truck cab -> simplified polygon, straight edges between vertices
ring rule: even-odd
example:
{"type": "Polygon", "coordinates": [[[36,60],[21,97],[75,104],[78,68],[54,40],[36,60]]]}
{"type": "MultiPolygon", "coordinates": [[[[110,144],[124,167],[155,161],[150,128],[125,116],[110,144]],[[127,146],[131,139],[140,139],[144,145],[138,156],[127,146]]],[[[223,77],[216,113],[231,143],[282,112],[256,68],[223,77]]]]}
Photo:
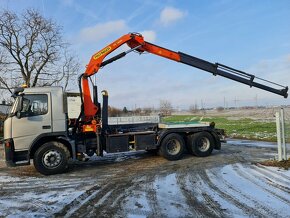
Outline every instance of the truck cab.
{"type": "Polygon", "coordinates": [[[66,138],[67,133],[66,118],[66,104],[64,101],[64,95],[62,87],[40,87],[38,88],[26,88],[22,90],[18,89],[19,93],[15,93],[15,100],[13,106],[12,106],[7,118],[4,123],[4,139],[5,145],[10,145],[9,147],[5,146],[7,164],[12,166],[18,164],[29,164],[30,158],[40,145],[42,141],[51,139],[57,137],[62,137],[66,138]]]}

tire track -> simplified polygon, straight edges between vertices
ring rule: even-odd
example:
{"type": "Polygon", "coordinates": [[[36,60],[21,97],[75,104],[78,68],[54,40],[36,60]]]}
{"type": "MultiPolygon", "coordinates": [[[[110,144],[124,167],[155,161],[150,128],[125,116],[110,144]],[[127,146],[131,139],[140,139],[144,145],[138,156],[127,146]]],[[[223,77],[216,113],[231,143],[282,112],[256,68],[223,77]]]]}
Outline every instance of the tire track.
{"type": "MultiPolygon", "coordinates": [[[[248,216],[263,217],[266,215],[264,214],[263,214],[258,211],[254,208],[250,207],[247,205],[240,202],[239,199],[237,199],[233,196],[229,194],[223,190],[219,188],[216,184],[214,184],[208,176],[206,172],[200,172],[200,174],[199,174],[201,178],[211,189],[216,191],[221,197],[231,202],[237,207],[239,208],[247,214],[248,216]]],[[[232,187],[227,185],[227,189],[229,190],[233,190],[233,188],[232,187]]],[[[221,182],[222,184],[222,181],[221,182]]]]}
{"type": "Polygon", "coordinates": [[[23,193],[27,192],[40,194],[44,194],[48,191],[51,192],[55,191],[59,191],[71,189],[76,189],[76,191],[79,187],[90,186],[93,184],[92,179],[82,182],[78,179],[79,180],[70,179],[72,180],[64,180],[64,183],[61,179],[60,181],[59,179],[53,182],[50,182],[46,180],[42,179],[40,180],[36,178],[34,179],[20,178],[24,180],[12,182],[2,182],[0,185],[0,195],[5,196],[3,195],[8,195],[12,196],[16,194],[16,192],[20,191],[23,193]]]}
{"type": "MultiPolygon", "coordinates": [[[[98,203],[105,203],[106,198],[110,198],[115,189],[117,189],[121,188],[121,185],[115,185],[114,183],[110,182],[109,183],[102,187],[100,185],[93,187],[87,191],[80,197],[76,199],[71,203],[64,208],[63,210],[58,213],[54,214],[56,218],[57,217],[64,217],[62,216],[69,217],[86,217],[90,216],[90,217],[94,216],[93,212],[95,212],[95,205],[98,205],[98,203]]],[[[106,216],[106,213],[102,214],[106,216]]],[[[97,207],[101,207],[101,204],[100,206],[97,207]]]]}
{"type": "Polygon", "coordinates": [[[276,180],[282,183],[287,184],[289,183],[290,177],[286,175],[276,172],[278,171],[273,171],[268,169],[264,166],[259,164],[260,165],[255,165],[255,170],[259,172],[263,175],[266,175],[267,177],[271,177],[271,178],[276,180]]]}
{"type": "MultiPolygon", "coordinates": [[[[43,177],[29,168],[22,168],[18,171],[8,170],[0,168],[1,173],[0,194],[4,203],[1,205],[0,216],[10,216],[77,217],[132,217],[145,216],[151,218],[167,217],[171,214],[178,214],[183,217],[229,217],[238,216],[261,217],[278,217],[279,201],[284,205],[279,208],[289,205],[289,200],[286,195],[290,193],[290,177],[264,167],[251,166],[249,173],[244,165],[251,161],[255,162],[257,158],[264,158],[266,154],[261,154],[261,149],[225,145],[225,149],[214,153],[211,157],[201,158],[187,156],[183,159],[175,162],[170,162],[158,157],[145,154],[136,154],[132,157],[126,154],[77,165],[69,173],[57,176],[43,177]],[[249,191],[256,187],[259,193],[271,196],[274,204],[266,208],[269,203],[249,191]],[[223,166],[229,166],[228,175],[222,175],[223,166]],[[28,169],[32,172],[22,174],[23,169],[28,169]],[[240,185],[249,185],[251,189],[244,188],[240,185]],[[243,180],[243,183],[236,184],[239,179],[243,180]],[[288,200],[287,205],[281,198],[288,200]],[[281,194],[281,197],[274,196],[272,192],[277,195],[281,194]],[[267,190],[263,189],[263,181],[267,190]],[[134,156],[142,159],[135,160],[134,156]],[[236,162],[242,165],[235,166],[236,162]],[[255,180],[255,175],[260,178],[255,180]],[[231,176],[236,177],[231,180],[231,176]],[[174,174],[174,178],[170,176],[174,174]]],[[[290,210],[285,210],[284,214],[289,214],[290,210]]],[[[270,150],[265,148],[265,152],[270,150]]]]}
{"type": "Polygon", "coordinates": [[[180,184],[180,189],[185,198],[186,198],[187,204],[192,213],[193,216],[200,217],[224,217],[222,213],[220,212],[219,208],[216,207],[216,205],[212,204],[212,201],[209,196],[204,196],[200,191],[202,190],[194,190],[194,185],[197,182],[196,177],[190,176],[187,175],[189,174],[183,173],[182,174],[178,174],[177,179],[179,186],[180,184]],[[204,201],[205,202],[203,202],[199,200],[194,196],[198,195],[203,197],[204,201]],[[190,182],[190,187],[188,183],[188,182],[190,182]]]}
{"type": "MultiPolygon", "coordinates": [[[[277,192],[270,190],[272,189],[267,188],[258,182],[257,181],[257,180],[262,181],[260,182],[267,184],[271,186],[277,190],[277,189],[281,190],[281,188],[277,187],[276,183],[272,182],[273,183],[266,182],[268,183],[265,183],[265,180],[268,181],[269,181],[266,177],[264,181],[263,179],[259,178],[261,177],[256,177],[245,170],[239,164],[235,164],[234,166],[233,164],[233,169],[235,169],[237,174],[242,177],[251,182],[262,189],[263,190],[264,190],[277,198],[281,200],[289,205],[290,205],[290,200],[287,199],[277,194],[275,193],[277,192]]],[[[290,194],[290,191],[286,191],[286,193],[290,194]]]]}
{"type": "MultiPolygon", "coordinates": [[[[74,216],[82,217],[89,216],[95,216],[94,212],[97,210],[100,211],[104,211],[104,216],[111,216],[118,213],[123,214],[121,206],[122,201],[127,197],[126,193],[131,190],[135,187],[136,189],[136,184],[131,181],[143,175],[139,172],[138,168],[142,167],[142,170],[149,171],[153,165],[152,164],[148,164],[146,169],[142,163],[142,159],[140,162],[141,165],[134,168],[129,164],[120,163],[113,169],[114,173],[108,178],[99,183],[99,185],[93,187],[88,190],[82,195],[69,204],[64,207],[61,211],[55,214],[56,217],[60,217],[67,216],[65,217],[74,216]]],[[[150,160],[144,160],[145,164],[150,160]]],[[[145,174],[145,172],[142,173],[145,174]]]]}
{"type": "Polygon", "coordinates": [[[92,198],[99,192],[100,188],[100,186],[98,185],[96,185],[87,190],[82,194],[64,207],[63,209],[53,215],[56,217],[65,217],[69,216],[82,206],[83,204],[87,202],[92,198]]]}
{"type": "Polygon", "coordinates": [[[256,173],[260,175],[267,180],[269,184],[277,187],[281,190],[290,194],[290,186],[287,186],[288,183],[289,185],[290,177],[283,175],[274,171],[269,170],[263,167],[261,168],[257,166],[256,166],[252,169],[254,169],[256,173]],[[289,178],[289,180],[286,179],[289,178]],[[276,175],[273,175],[274,174],[276,175]]]}
{"type": "Polygon", "coordinates": [[[151,213],[148,217],[150,218],[159,217],[161,218],[166,216],[160,211],[162,211],[159,205],[158,199],[157,198],[157,194],[155,189],[153,186],[153,182],[155,181],[156,177],[155,175],[150,175],[152,176],[147,176],[146,179],[145,189],[146,191],[146,197],[148,200],[149,205],[151,209],[151,213]]]}
{"type": "MultiPolygon", "coordinates": [[[[132,190],[136,190],[138,184],[134,184],[130,178],[119,182],[121,181],[116,181],[120,183],[116,187],[115,182],[111,183],[108,187],[110,189],[107,193],[107,196],[104,196],[101,200],[95,199],[94,199],[90,202],[91,206],[93,203],[94,205],[93,209],[89,215],[102,214],[97,216],[102,217],[112,217],[112,215],[117,215],[121,217],[125,217],[125,214],[122,207],[122,203],[125,198],[130,194],[132,190]]],[[[83,215],[82,209],[82,207],[80,211],[83,215]]],[[[77,214],[78,216],[79,212],[79,210],[77,214]]],[[[86,216],[81,216],[84,217],[86,216]]]]}
{"type": "MultiPolygon", "coordinates": [[[[110,178],[104,182],[105,186],[100,188],[97,193],[95,193],[84,200],[82,204],[75,208],[74,206],[72,212],[67,213],[69,216],[84,217],[95,217],[97,212],[99,217],[110,217],[114,215],[118,215],[122,214],[125,216],[124,212],[121,205],[123,200],[129,195],[131,191],[138,188],[139,184],[133,181],[141,177],[144,175],[138,175],[138,170],[134,169],[135,170],[130,170],[130,165],[124,168],[123,168],[122,172],[115,174],[113,178],[110,178]]],[[[62,215],[66,213],[62,213],[62,215]]]]}
{"type": "MultiPolygon", "coordinates": [[[[240,196],[247,201],[248,201],[252,202],[255,206],[255,208],[259,208],[259,213],[260,213],[264,216],[279,217],[277,213],[271,210],[267,207],[265,206],[252,196],[248,195],[244,193],[240,190],[236,188],[226,180],[220,175],[219,176],[216,172],[212,171],[211,173],[217,178],[217,181],[219,181],[224,184],[228,187],[227,189],[232,191],[240,196]]],[[[232,164],[231,166],[233,166],[232,164]]]]}

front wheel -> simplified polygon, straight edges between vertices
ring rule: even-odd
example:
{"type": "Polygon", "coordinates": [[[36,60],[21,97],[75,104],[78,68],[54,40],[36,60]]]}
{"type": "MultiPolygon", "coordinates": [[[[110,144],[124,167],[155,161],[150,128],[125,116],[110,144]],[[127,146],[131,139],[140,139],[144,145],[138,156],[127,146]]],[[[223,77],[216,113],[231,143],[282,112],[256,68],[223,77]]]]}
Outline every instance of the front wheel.
{"type": "Polygon", "coordinates": [[[200,132],[189,136],[188,139],[188,149],[190,152],[190,153],[199,157],[204,157],[208,156],[212,153],[214,146],[214,142],[213,138],[211,134],[207,132],[200,132]]]}
{"type": "Polygon", "coordinates": [[[38,149],[34,155],[34,165],[38,172],[45,175],[50,175],[57,174],[65,172],[68,167],[68,161],[70,154],[67,148],[61,143],[53,141],[44,144],[39,148],[38,149]]]}
{"type": "Polygon", "coordinates": [[[169,160],[179,160],[183,156],[185,148],[185,144],[183,139],[181,135],[174,133],[172,133],[168,135],[162,140],[161,145],[159,149],[159,154],[169,160]]]}

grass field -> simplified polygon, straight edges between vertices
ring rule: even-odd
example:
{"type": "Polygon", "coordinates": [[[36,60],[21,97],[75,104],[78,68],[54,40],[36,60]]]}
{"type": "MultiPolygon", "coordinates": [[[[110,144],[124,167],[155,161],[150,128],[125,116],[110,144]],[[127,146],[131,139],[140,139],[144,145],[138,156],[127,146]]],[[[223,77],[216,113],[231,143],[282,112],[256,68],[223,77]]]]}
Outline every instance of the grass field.
{"type": "MultiPolygon", "coordinates": [[[[235,118],[216,116],[212,117],[208,116],[202,117],[202,116],[184,115],[174,115],[172,116],[165,117],[161,120],[164,122],[174,123],[200,121],[201,117],[203,122],[210,122],[214,121],[216,124],[216,128],[225,129],[227,136],[231,138],[248,139],[256,140],[271,141],[276,141],[276,125],[274,121],[263,121],[255,119],[247,118],[235,118]]],[[[288,124],[288,129],[290,129],[288,124]]]]}

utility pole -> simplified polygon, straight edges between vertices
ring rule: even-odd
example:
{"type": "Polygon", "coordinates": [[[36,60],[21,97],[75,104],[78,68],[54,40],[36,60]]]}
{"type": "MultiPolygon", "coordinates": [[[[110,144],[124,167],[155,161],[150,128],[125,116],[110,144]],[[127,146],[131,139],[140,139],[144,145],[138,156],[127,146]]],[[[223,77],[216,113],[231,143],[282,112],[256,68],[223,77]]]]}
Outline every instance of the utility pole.
{"type": "Polygon", "coordinates": [[[235,109],[237,109],[237,98],[235,97],[234,101],[235,105],[235,109]]]}
{"type": "Polygon", "coordinates": [[[258,95],[256,94],[255,98],[254,98],[256,106],[257,109],[258,107],[258,95]]]}
{"type": "Polygon", "coordinates": [[[226,108],[226,99],[224,95],[224,111],[226,108]]]}

